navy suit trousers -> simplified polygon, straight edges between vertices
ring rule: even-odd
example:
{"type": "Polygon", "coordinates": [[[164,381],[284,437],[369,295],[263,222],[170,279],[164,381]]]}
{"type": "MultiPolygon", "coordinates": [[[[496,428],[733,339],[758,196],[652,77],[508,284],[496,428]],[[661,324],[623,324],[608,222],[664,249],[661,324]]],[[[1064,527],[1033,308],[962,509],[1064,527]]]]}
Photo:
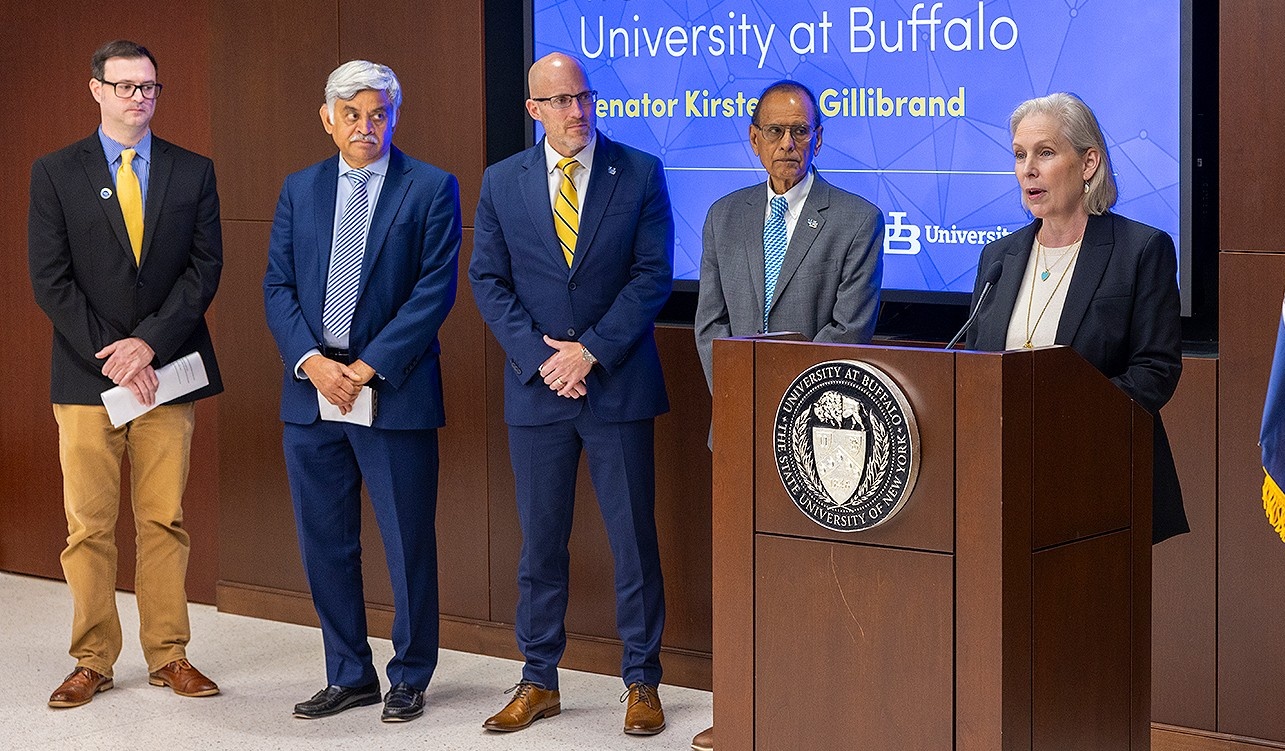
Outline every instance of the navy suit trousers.
{"type": "Polygon", "coordinates": [[[664,620],[664,596],[655,522],[654,419],[610,423],[597,418],[586,405],[575,418],[541,426],[510,426],[510,449],[516,484],[516,503],[524,536],[518,572],[519,594],[516,619],[516,640],[526,659],[522,678],[555,690],[558,686],[557,666],[567,644],[564,622],[567,607],[569,558],[568,545],[572,525],[576,477],[581,449],[587,452],[590,472],[613,555],[617,624],[623,647],[621,674],[626,685],[638,682],[656,685],[662,677],[659,656],[664,620]]]}
{"type": "Polygon", "coordinates": [[[435,528],[438,470],[437,430],[388,430],[320,420],[310,425],[284,424],[283,444],[304,566],[322,628],[328,684],[355,688],[377,680],[367,636],[361,560],[361,482],[365,481],[385,549],[395,608],[391,637],[395,652],[386,669],[391,685],[403,682],[425,690],[437,665],[439,633],[437,558],[435,528]]]}

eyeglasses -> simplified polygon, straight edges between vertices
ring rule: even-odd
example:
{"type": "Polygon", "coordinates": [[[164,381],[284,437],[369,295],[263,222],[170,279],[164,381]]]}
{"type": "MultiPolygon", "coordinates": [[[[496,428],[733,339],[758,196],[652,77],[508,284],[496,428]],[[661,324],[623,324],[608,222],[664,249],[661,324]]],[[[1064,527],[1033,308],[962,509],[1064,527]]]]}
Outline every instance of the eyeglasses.
{"type": "Polygon", "coordinates": [[[768,142],[774,143],[780,140],[788,132],[795,143],[807,142],[820,128],[814,129],[810,126],[802,124],[791,126],[772,124],[762,126],[754,124],[768,142]]]}
{"type": "Polygon", "coordinates": [[[162,90],[162,84],[158,83],[153,83],[137,84],[126,82],[111,82],[100,78],[99,81],[105,85],[113,87],[115,95],[119,98],[126,99],[132,98],[136,90],[141,92],[144,99],[156,99],[162,90]]]}
{"type": "Polygon", "coordinates": [[[587,90],[576,94],[563,94],[547,97],[532,97],[532,101],[548,103],[554,110],[561,110],[570,107],[573,101],[578,101],[582,107],[588,107],[593,104],[596,100],[598,92],[594,90],[587,90]]]}

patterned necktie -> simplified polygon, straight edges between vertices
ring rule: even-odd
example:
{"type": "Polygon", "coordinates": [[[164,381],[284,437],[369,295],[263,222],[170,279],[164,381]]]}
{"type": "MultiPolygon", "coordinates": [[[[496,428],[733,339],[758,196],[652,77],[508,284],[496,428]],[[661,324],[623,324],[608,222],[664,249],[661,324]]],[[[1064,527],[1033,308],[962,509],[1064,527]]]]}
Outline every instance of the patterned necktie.
{"type": "Polygon", "coordinates": [[[356,303],[367,233],[368,199],[366,184],[372,173],[366,169],[353,169],[346,173],[353,185],[353,190],[346,203],[341,223],[336,235],[328,276],[323,311],[323,323],[326,329],[339,340],[347,340],[356,303]]]}
{"type": "Polygon", "coordinates": [[[130,148],[123,151],[121,155],[121,164],[117,172],[117,194],[136,264],[140,264],[143,235],[143,211],[140,180],[130,164],[137,153],[135,149],[130,148]]]}
{"type": "Polygon", "coordinates": [[[787,248],[787,236],[786,215],[788,208],[788,201],[782,194],[771,198],[771,214],[764,227],[765,288],[763,322],[763,332],[768,332],[768,314],[773,301],[779,273],[787,248]]]}
{"type": "Polygon", "coordinates": [[[558,162],[557,167],[564,173],[555,202],[555,227],[568,267],[572,265],[576,248],[579,222],[578,216],[579,199],[572,177],[581,164],[572,157],[565,157],[558,162]]]}

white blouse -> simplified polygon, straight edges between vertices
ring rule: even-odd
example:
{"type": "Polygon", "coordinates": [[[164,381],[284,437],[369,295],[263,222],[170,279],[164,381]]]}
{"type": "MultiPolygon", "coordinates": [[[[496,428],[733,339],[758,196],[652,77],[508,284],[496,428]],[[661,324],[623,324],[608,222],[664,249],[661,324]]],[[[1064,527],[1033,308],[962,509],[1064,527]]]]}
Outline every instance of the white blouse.
{"type": "Polygon", "coordinates": [[[1038,347],[1053,345],[1067,293],[1078,257],[1081,241],[1059,248],[1044,247],[1036,238],[1010,318],[1006,342],[1006,349],[1019,349],[1025,346],[1038,347]]]}

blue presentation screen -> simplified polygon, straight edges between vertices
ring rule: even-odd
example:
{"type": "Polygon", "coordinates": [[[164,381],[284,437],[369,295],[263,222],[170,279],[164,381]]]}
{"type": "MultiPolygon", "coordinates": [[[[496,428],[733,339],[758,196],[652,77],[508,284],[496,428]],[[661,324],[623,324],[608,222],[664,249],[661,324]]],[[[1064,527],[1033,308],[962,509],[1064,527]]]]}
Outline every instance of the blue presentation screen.
{"type": "Polygon", "coordinates": [[[698,278],[704,215],[718,197],[767,177],[748,143],[749,116],[761,90],[781,78],[798,79],[817,94],[822,112],[823,144],[814,163],[824,178],[877,204],[886,216],[884,289],[941,292],[971,292],[982,245],[1028,223],[1014,178],[1008,116],[1025,99],[1057,91],[1075,92],[1095,110],[1105,133],[1121,195],[1116,212],[1163,229],[1180,241],[1180,0],[950,0],[932,3],[876,0],[862,4],[829,0],[770,3],[736,0],[715,3],[675,0],[533,0],[534,56],[562,50],[583,60],[598,96],[598,125],[609,137],[660,156],[665,164],[676,220],[675,276],[680,279],[698,278]]]}

